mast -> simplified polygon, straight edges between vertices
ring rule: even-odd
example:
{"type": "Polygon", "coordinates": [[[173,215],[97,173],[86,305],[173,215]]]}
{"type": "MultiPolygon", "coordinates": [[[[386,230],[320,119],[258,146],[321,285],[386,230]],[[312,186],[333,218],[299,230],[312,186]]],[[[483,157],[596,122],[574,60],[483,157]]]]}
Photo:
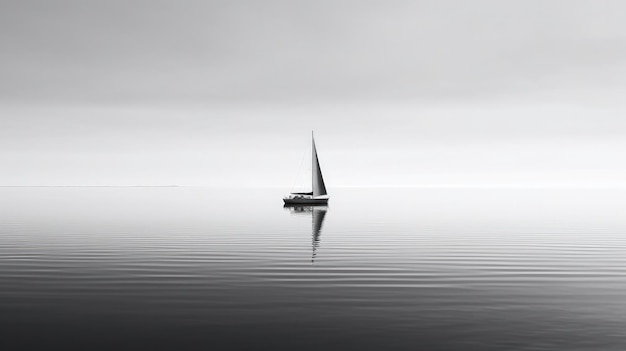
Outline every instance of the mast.
{"type": "Polygon", "coordinates": [[[327,193],[322,175],[322,174],[318,159],[312,130],[312,188],[313,196],[317,196],[326,195],[327,193]]]}

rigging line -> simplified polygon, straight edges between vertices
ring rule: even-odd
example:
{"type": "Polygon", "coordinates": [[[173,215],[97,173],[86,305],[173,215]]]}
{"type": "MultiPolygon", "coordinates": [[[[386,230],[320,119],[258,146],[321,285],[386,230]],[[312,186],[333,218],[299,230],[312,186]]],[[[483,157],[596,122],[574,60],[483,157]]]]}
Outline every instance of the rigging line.
{"type": "Polygon", "coordinates": [[[303,151],[301,158],[301,161],[296,174],[292,183],[291,190],[290,192],[294,192],[296,185],[297,182],[302,172],[302,170],[304,162],[308,149],[309,148],[305,148],[303,151]]]}

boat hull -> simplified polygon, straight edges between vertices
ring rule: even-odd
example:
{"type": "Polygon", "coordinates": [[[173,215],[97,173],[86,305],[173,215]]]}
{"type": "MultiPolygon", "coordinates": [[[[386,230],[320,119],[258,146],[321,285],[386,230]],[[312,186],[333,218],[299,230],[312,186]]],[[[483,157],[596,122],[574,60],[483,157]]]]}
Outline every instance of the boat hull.
{"type": "Polygon", "coordinates": [[[325,205],[327,204],[329,199],[327,198],[315,199],[317,198],[284,198],[283,200],[286,206],[287,205],[325,205]]]}

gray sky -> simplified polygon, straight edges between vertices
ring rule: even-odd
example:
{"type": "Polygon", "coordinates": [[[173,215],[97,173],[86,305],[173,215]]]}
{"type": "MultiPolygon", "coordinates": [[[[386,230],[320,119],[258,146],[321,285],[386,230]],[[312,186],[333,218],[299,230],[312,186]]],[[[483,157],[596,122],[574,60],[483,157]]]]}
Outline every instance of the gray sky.
{"type": "Polygon", "coordinates": [[[244,1],[58,1],[3,1],[0,8],[0,185],[152,185],[291,186],[312,128],[316,130],[320,159],[329,187],[348,185],[533,185],[626,185],[626,103],[622,100],[626,89],[626,4],[621,1],[244,1]]]}

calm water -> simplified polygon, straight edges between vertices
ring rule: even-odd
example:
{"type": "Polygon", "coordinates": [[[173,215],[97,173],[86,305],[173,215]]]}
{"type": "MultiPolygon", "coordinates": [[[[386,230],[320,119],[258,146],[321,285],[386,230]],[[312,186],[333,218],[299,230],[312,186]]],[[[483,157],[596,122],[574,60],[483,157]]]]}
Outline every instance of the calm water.
{"type": "Polygon", "coordinates": [[[328,208],[282,208],[282,190],[217,190],[205,188],[0,188],[0,346],[4,349],[64,347],[90,349],[261,349],[459,350],[626,350],[626,190],[396,189],[333,189],[328,208]]]}

